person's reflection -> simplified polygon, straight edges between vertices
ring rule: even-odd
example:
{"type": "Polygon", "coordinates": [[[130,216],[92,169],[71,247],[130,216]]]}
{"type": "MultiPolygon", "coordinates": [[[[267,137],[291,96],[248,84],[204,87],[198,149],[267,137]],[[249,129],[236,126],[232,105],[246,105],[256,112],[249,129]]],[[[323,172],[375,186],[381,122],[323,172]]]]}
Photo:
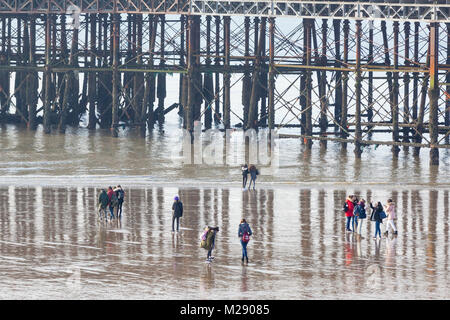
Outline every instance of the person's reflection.
{"type": "Polygon", "coordinates": [[[352,243],[350,237],[353,236],[349,234],[351,233],[346,233],[345,238],[344,248],[345,252],[345,266],[349,266],[352,264],[353,260],[353,248],[352,243]]]}
{"type": "Polygon", "coordinates": [[[247,271],[247,267],[244,263],[242,266],[241,277],[241,288],[240,286],[241,292],[247,292],[248,290],[248,280],[247,271]]]}
{"type": "Polygon", "coordinates": [[[388,237],[386,243],[386,247],[385,264],[387,267],[391,267],[395,266],[396,248],[397,241],[397,237],[393,236],[395,237],[388,237]]]}
{"type": "Polygon", "coordinates": [[[209,296],[209,292],[211,288],[214,288],[214,275],[211,264],[205,264],[205,265],[201,274],[200,279],[200,291],[204,296],[205,298],[209,296]]]}

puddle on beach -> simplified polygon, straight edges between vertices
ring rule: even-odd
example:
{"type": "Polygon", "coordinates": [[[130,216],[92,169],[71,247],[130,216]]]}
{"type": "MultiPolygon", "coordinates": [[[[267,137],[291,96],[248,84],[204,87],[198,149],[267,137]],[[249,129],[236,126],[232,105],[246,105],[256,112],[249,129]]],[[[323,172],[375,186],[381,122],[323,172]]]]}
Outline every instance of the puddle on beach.
{"type": "Polygon", "coordinates": [[[251,192],[232,187],[159,187],[125,188],[126,194],[122,221],[100,222],[96,213],[96,199],[99,188],[90,187],[0,186],[0,299],[345,299],[351,296],[360,299],[450,299],[449,262],[449,190],[444,188],[414,189],[405,188],[379,189],[362,187],[318,188],[280,188],[264,187],[251,192]],[[363,226],[363,239],[359,242],[349,233],[345,233],[345,219],[341,209],[345,196],[354,193],[368,200],[386,201],[390,197],[396,202],[399,217],[396,223],[399,233],[397,237],[373,241],[374,225],[366,220],[363,226]],[[211,266],[205,263],[206,251],[199,247],[199,235],[204,225],[216,225],[220,227],[214,252],[215,259],[211,266]],[[238,223],[243,216],[249,221],[254,233],[248,247],[250,261],[248,265],[240,265],[241,248],[237,234],[238,223]],[[171,234],[171,207],[174,194],[181,196],[185,209],[179,233],[171,234]]]}

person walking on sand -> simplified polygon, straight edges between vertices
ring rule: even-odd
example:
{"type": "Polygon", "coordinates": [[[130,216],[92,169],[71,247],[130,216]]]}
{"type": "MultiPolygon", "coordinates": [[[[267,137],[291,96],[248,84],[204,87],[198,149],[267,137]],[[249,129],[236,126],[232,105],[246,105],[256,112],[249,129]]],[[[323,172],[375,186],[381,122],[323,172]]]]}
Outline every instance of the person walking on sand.
{"type": "Polygon", "coordinates": [[[219,227],[213,227],[207,226],[205,228],[201,238],[201,242],[200,246],[206,250],[207,250],[207,257],[206,262],[210,262],[215,258],[212,256],[212,252],[215,246],[215,241],[217,232],[219,231],[219,227]]]}
{"type": "Polygon", "coordinates": [[[107,193],[105,189],[101,189],[101,191],[98,198],[98,208],[99,218],[102,219],[102,212],[104,212],[105,219],[107,219],[107,213],[106,209],[108,205],[109,201],[109,199],[107,193]]]}
{"type": "Polygon", "coordinates": [[[108,203],[110,211],[111,219],[114,219],[115,217],[114,213],[116,210],[118,204],[117,197],[114,191],[111,186],[108,188],[107,196],[108,194],[109,203],[108,203]]]}
{"type": "Polygon", "coordinates": [[[351,232],[352,230],[350,228],[350,224],[352,220],[354,208],[354,203],[353,201],[355,196],[353,195],[349,195],[345,203],[345,209],[344,209],[346,217],[346,231],[347,231],[351,232]]]}
{"type": "Polygon", "coordinates": [[[376,239],[378,235],[381,240],[381,234],[380,223],[381,225],[383,219],[382,218],[381,214],[383,211],[383,207],[381,203],[382,202],[378,202],[375,208],[371,202],[370,204],[370,208],[371,206],[372,211],[370,220],[375,222],[375,232],[374,239],[376,239]]]}
{"type": "Polygon", "coordinates": [[[247,189],[246,188],[247,182],[249,171],[247,164],[245,164],[241,167],[243,182],[243,190],[247,189]]]}
{"type": "Polygon", "coordinates": [[[388,236],[389,231],[389,227],[391,227],[393,229],[394,233],[394,235],[397,235],[398,234],[397,229],[395,225],[394,220],[396,220],[396,212],[395,203],[391,200],[393,199],[388,199],[387,204],[385,207],[386,217],[387,215],[387,220],[386,227],[385,236],[388,236]]]}
{"type": "Polygon", "coordinates": [[[366,214],[365,201],[364,199],[361,199],[356,206],[354,210],[354,214],[358,222],[357,223],[357,240],[359,240],[363,238],[361,233],[362,229],[362,225],[365,218],[366,218],[366,214]]]}
{"type": "Polygon", "coordinates": [[[172,232],[175,232],[174,225],[176,219],[177,226],[177,230],[175,231],[179,232],[179,219],[182,217],[183,213],[183,205],[178,196],[175,196],[174,198],[174,202],[172,206],[172,232]]]}
{"type": "Polygon", "coordinates": [[[118,202],[117,210],[118,214],[118,217],[121,218],[122,214],[122,207],[124,200],[125,193],[121,186],[122,185],[118,185],[114,190],[114,191],[116,194],[118,202]]]}
{"type": "Polygon", "coordinates": [[[254,166],[256,165],[251,165],[249,169],[250,177],[251,181],[250,179],[249,190],[250,190],[253,181],[253,190],[255,190],[255,184],[257,176],[258,174],[259,176],[259,172],[258,169],[254,166]]]}
{"type": "Polygon", "coordinates": [[[245,258],[247,263],[248,265],[248,261],[247,246],[249,241],[252,234],[252,231],[249,225],[243,217],[240,222],[238,230],[238,236],[240,239],[241,244],[242,248],[242,263],[244,262],[244,258],[245,258]]]}

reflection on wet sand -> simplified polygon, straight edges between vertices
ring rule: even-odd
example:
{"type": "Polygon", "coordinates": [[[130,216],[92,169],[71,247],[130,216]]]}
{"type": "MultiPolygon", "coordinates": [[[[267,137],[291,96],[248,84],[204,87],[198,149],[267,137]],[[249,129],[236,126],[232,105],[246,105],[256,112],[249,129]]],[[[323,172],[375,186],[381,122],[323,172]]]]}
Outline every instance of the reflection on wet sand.
{"type": "Polygon", "coordinates": [[[449,195],[446,189],[410,190],[348,189],[269,188],[246,191],[236,188],[189,188],[159,187],[126,189],[123,219],[110,222],[99,220],[96,209],[98,188],[88,187],[61,188],[57,187],[10,187],[0,187],[0,274],[1,298],[102,299],[318,299],[340,299],[356,293],[359,298],[449,298],[450,284],[447,280],[449,261],[449,226],[449,195]],[[342,204],[348,194],[356,194],[368,201],[385,201],[391,197],[396,204],[399,217],[396,224],[400,234],[377,241],[373,240],[374,224],[366,219],[363,226],[363,239],[359,241],[350,233],[346,233],[342,204]],[[199,234],[206,224],[220,227],[214,252],[215,260],[211,265],[204,263],[207,252],[199,247],[199,234]],[[236,234],[240,218],[244,218],[251,224],[254,234],[248,248],[250,262],[248,266],[240,263],[241,248],[236,234]],[[179,233],[171,233],[171,207],[174,195],[179,195],[185,206],[179,233]]]}

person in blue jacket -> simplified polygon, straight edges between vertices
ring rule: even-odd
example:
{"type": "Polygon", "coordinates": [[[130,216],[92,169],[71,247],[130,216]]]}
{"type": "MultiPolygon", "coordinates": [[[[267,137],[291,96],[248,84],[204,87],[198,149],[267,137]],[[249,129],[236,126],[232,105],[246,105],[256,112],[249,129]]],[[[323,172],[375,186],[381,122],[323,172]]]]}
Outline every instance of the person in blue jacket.
{"type": "Polygon", "coordinates": [[[240,239],[241,244],[242,248],[242,262],[244,262],[244,258],[245,258],[247,263],[248,263],[248,259],[247,248],[248,243],[252,234],[252,231],[249,225],[246,221],[245,219],[241,219],[239,226],[238,232],[238,236],[240,239]]]}
{"type": "Polygon", "coordinates": [[[363,199],[361,199],[355,207],[354,211],[354,215],[356,218],[358,222],[357,223],[357,227],[356,231],[357,231],[356,237],[357,235],[357,240],[359,240],[363,238],[361,234],[362,226],[363,222],[366,217],[365,200],[363,199]]]}

